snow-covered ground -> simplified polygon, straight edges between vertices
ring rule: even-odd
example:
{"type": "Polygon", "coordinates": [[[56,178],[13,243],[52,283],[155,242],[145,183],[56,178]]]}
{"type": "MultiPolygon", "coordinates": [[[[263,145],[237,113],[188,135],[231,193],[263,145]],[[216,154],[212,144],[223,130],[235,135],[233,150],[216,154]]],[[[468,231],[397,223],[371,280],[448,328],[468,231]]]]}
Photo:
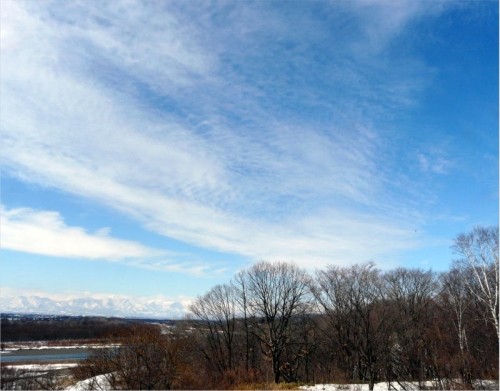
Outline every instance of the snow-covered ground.
{"type": "Polygon", "coordinates": [[[79,364],[75,363],[34,364],[22,364],[18,365],[14,364],[2,365],[2,388],[11,389],[50,389],[55,386],[59,389],[73,382],[71,373],[71,369],[79,364]]]}
{"type": "Polygon", "coordinates": [[[96,344],[88,344],[66,345],[59,345],[37,344],[15,344],[9,345],[5,344],[0,351],[0,353],[5,354],[13,351],[24,350],[37,350],[60,349],[82,349],[89,348],[87,349],[103,348],[107,348],[119,346],[118,344],[96,344]]]}
{"type": "Polygon", "coordinates": [[[18,365],[14,364],[5,365],[4,368],[12,368],[22,370],[37,371],[35,372],[41,371],[56,370],[70,368],[75,367],[79,365],[78,363],[56,363],[52,364],[22,364],[18,365]]]}
{"type": "MultiPolygon", "coordinates": [[[[310,391],[368,391],[369,387],[368,384],[317,384],[312,386],[301,386],[300,389],[310,391]]],[[[374,391],[411,390],[419,390],[421,388],[417,382],[405,382],[401,384],[394,382],[389,384],[386,382],[375,383],[374,391]]],[[[485,380],[479,380],[474,382],[474,388],[480,390],[498,390],[499,383],[497,381],[485,380]]],[[[446,389],[446,385],[440,384],[436,381],[427,381],[422,384],[425,389],[446,389]]]]}
{"type": "Polygon", "coordinates": [[[83,380],[78,382],[70,387],[66,388],[67,391],[85,391],[91,389],[96,389],[105,390],[111,388],[109,382],[107,378],[108,374],[105,374],[83,380]]]}
{"type": "MultiPolygon", "coordinates": [[[[304,386],[298,387],[302,390],[309,391],[369,391],[369,387],[368,384],[317,384],[313,386],[304,386]]],[[[108,373],[81,381],[66,389],[68,391],[81,391],[88,390],[91,384],[98,389],[109,389],[109,383],[107,379],[108,373]]],[[[403,384],[393,383],[381,382],[375,384],[374,391],[392,391],[413,390],[417,390],[421,389],[418,383],[414,382],[404,382],[403,384]]],[[[480,390],[498,390],[498,381],[483,380],[481,381],[476,381],[473,388],[480,390]]],[[[444,386],[435,381],[428,381],[421,384],[427,389],[444,389],[444,386]]]]}
{"type": "MultiPolygon", "coordinates": [[[[317,384],[313,386],[301,386],[300,389],[311,391],[369,391],[369,384],[317,384]]],[[[391,383],[390,385],[386,382],[375,383],[374,391],[402,390],[418,390],[419,388],[418,384],[414,383],[406,383],[404,388],[400,385],[396,383],[391,383]]],[[[426,386],[432,387],[433,385],[435,389],[435,384],[431,382],[427,382],[426,386]]]]}

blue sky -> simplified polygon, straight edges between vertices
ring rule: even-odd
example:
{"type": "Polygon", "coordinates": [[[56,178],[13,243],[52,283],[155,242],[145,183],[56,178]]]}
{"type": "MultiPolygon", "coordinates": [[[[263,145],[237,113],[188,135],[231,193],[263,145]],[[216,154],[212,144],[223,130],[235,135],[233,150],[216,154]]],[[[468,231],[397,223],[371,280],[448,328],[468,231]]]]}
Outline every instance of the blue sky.
{"type": "Polygon", "coordinates": [[[373,260],[381,269],[403,266],[446,270],[454,256],[450,249],[453,238],[477,225],[498,225],[498,3],[494,1],[330,1],[265,2],[195,1],[5,1],[1,3],[2,270],[1,280],[3,304],[21,296],[39,296],[63,303],[71,298],[123,298],[142,303],[161,303],[165,317],[214,285],[228,280],[239,270],[259,260],[289,260],[311,271],[331,264],[346,265],[373,260]]]}

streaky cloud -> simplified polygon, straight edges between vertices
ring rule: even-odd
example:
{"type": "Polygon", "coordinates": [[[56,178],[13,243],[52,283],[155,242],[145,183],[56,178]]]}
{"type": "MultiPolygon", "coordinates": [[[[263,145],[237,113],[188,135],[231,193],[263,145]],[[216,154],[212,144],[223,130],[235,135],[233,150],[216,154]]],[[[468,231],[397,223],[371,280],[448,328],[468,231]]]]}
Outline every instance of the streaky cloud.
{"type": "MultiPolygon", "coordinates": [[[[424,196],[410,192],[393,169],[396,164],[388,151],[395,147],[376,121],[413,102],[417,91],[424,87],[430,70],[419,61],[404,57],[390,57],[403,66],[395,72],[384,48],[415,18],[426,12],[422,6],[399,7],[382,2],[371,3],[378,14],[397,9],[387,25],[345,26],[344,40],[334,40],[337,33],[312,15],[293,10],[293,18],[320,29],[299,34],[272,4],[261,8],[246,4],[237,9],[223,4],[213,8],[164,3],[122,2],[103,3],[91,1],[55,6],[51,3],[10,2],[2,16],[2,135],[4,142],[3,166],[14,177],[90,199],[127,214],[151,231],[188,243],[198,250],[210,249],[254,259],[289,259],[308,267],[386,258],[422,243],[414,227],[422,224],[415,207],[424,196]],[[323,58],[310,60],[309,47],[317,41],[325,51],[323,58]],[[363,49],[381,54],[373,64],[367,64],[363,49]],[[227,18],[228,22],[219,27],[219,18],[227,18]],[[185,23],[189,16],[201,23],[185,23]]],[[[118,258],[120,244],[146,257],[151,250],[137,243],[114,242],[112,238],[64,226],[59,215],[41,214],[51,235],[76,235],[104,246],[102,251],[118,258]]],[[[144,267],[204,273],[207,265],[168,259],[135,263],[144,267]]],[[[355,12],[355,20],[363,20],[367,11],[346,5],[344,12],[355,12]]],[[[18,231],[8,240],[20,247],[22,233],[18,231]]]]}

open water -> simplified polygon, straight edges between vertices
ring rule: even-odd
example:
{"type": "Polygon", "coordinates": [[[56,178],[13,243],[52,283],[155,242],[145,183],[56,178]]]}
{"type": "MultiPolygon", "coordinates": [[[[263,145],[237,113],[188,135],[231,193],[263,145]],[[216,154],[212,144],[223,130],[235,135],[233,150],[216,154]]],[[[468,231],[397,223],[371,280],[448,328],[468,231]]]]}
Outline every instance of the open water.
{"type": "Polygon", "coordinates": [[[11,363],[28,362],[32,363],[43,362],[48,362],[52,361],[56,362],[63,361],[78,361],[87,358],[90,353],[89,349],[81,348],[74,348],[70,349],[26,349],[4,352],[2,351],[0,355],[0,363],[11,363]]]}

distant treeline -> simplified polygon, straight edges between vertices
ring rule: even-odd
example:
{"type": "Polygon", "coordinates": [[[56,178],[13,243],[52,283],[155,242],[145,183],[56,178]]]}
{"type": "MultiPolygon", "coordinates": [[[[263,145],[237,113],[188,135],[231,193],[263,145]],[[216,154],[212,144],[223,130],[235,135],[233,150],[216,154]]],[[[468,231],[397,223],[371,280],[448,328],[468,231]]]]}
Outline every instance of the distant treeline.
{"type": "MultiPolygon", "coordinates": [[[[130,328],[132,324],[137,324],[159,322],[158,320],[115,318],[79,316],[61,316],[2,314],[1,321],[1,338],[2,342],[36,341],[53,341],[65,339],[73,340],[88,339],[102,339],[120,330],[124,331],[130,328]]],[[[163,321],[161,322],[170,324],[174,321],[163,321]]]]}

